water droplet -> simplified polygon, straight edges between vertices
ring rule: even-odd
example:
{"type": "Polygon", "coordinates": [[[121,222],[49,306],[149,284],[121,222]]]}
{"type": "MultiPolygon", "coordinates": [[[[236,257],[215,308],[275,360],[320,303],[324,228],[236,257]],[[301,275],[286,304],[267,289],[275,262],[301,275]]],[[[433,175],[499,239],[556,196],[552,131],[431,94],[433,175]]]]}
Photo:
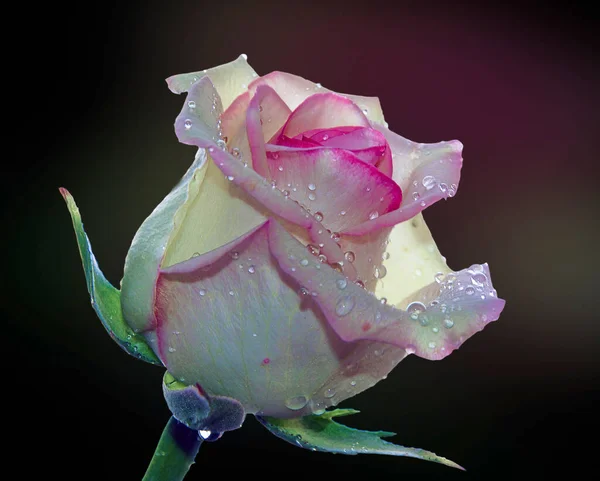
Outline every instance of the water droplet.
{"type": "Polygon", "coordinates": [[[316,88],[322,88],[322,87],[321,83],[316,83],[316,88]]]}
{"type": "Polygon", "coordinates": [[[324,397],[329,399],[336,395],[335,389],[331,388],[328,388],[324,393],[324,397]]]}
{"type": "Polygon", "coordinates": [[[190,119],[186,119],[184,122],[184,126],[185,130],[190,130],[192,126],[192,121],[190,119]]]}
{"type": "Polygon", "coordinates": [[[384,260],[388,260],[390,258],[390,254],[389,252],[385,252],[384,254],[383,252],[382,259],[384,260]]]}
{"type": "Polygon", "coordinates": [[[446,183],[440,183],[438,186],[438,187],[442,193],[446,193],[448,191],[448,187],[446,183]]]}
{"type": "Polygon", "coordinates": [[[444,274],[441,272],[437,272],[434,277],[436,282],[439,283],[441,283],[444,277],[444,274]]]}
{"type": "Polygon", "coordinates": [[[291,410],[299,410],[303,408],[307,405],[308,401],[307,397],[302,395],[301,396],[297,396],[292,398],[287,399],[285,403],[286,407],[290,409],[291,410]]]}
{"type": "Polygon", "coordinates": [[[231,150],[232,157],[233,156],[236,158],[241,158],[242,154],[239,148],[236,147],[231,150]]]}
{"type": "Polygon", "coordinates": [[[323,221],[324,216],[323,215],[321,212],[316,212],[314,215],[315,220],[319,222],[323,221]]]}
{"type": "Polygon", "coordinates": [[[355,385],[356,387],[357,382],[353,380],[353,381],[350,382],[350,385],[354,387],[355,385]]]}
{"type": "Polygon", "coordinates": [[[239,252],[235,251],[234,251],[230,253],[230,257],[233,259],[238,259],[239,257],[239,252]]]}
{"type": "Polygon", "coordinates": [[[302,259],[300,262],[301,265],[303,266],[307,266],[309,263],[308,259],[302,259]]]}
{"type": "Polygon", "coordinates": [[[423,303],[416,301],[415,302],[411,302],[407,307],[407,312],[413,320],[417,320],[420,314],[426,310],[426,306],[423,303]]]}
{"type": "Polygon", "coordinates": [[[200,296],[204,296],[206,294],[206,290],[204,289],[199,289],[198,293],[199,293],[200,296]]]}
{"type": "Polygon", "coordinates": [[[369,212],[369,219],[372,220],[373,220],[379,217],[379,212],[376,210],[369,212]]]}
{"type": "Polygon", "coordinates": [[[230,290],[229,293],[230,296],[234,296],[234,291],[230,290]]]}
{"type": "Polygon", "coordinates": [[[345,289],[347,286],[347,281],[344,277],[344,279],[338,279],[336,282],[337,287],[341,290],[345,289]]]}
{"type": "Polygon", "coordinates": [[[340,239],[340,234],[337,232],[332,232],[331,235],[331,239],[335,241],[333,242],[338,242],[340,239]]]}
{"type": "Polygon", "coordinates": [[[424,187],[428,190],[430,190],[435,186],[437,181],[436,180],[433,176],[429,175],[427,175],[422,179],[422,183],[424,187]]]}
{"type": "Polygon", "coordinates": [[[348,315],[354,307],[355,302],[353,297],[346,297],[339,299],[336,305],[336,314],[341,317],[348,315]]]}
{"type": "Polygon", "coordinates": [[[466,287],[465,292],[467,295],[473,295],[475,292],[475,288],[471,286],[467,286],[469,287],[466,287]]]}
{"type": "Polygon", "coordinates": [[[347,261],[351,263],[355,261],[355,256],[354,252],[350,251],[348,251],[344,253],[344,256],[347,261]]]}
{"type": "Polygon", "coordinates": [[[169,347],[168,350],[171,354],[172,353],[176,351],[177,350],[173,347],[169,347]]]}
{"type": "Polygon", "coordinates": [[[322,254],[321,253],[318,257],[319,261],[322,263],[327,263],[328,260],[326,255],[322,254]]]}
{"type": "Polygon", "coordinates": [[[434,333],[438,333],[439,332],[439,328],[437,327],[433,327],[432,330],[434,333]]]}
{"type": "Polygon", "coordinates": [[[436,347],[436,343],[434,342],[430,342],[429,341],[428,346],[430,349],[434,349],[436,347]]]}
{"type": "Polygon", "coordinates": [[[368,114],[368,109],[364,108],[363,110],[362,108],[362,112],[366,115],[368,114]]]}
{"type": "Polygon", "coordinates": [[[309,192],[308,199],[312,201],[316,200],[316,196],[315,194],[311,192],[310,194],[309,192]]]}
{"type": "Polygon", "coordinates": [[[233,181],[234,180],[234,176],[230,175],[228,177],[227,175],[227,179],[230,181],[233,181]]]}
{"type": "Polygon", "coordinates": [[[343,209],[340,213],[341,216],[345,216],[346,215],[346,211],[344,210],[343,209]]]}
{"type": "Polygon", "coordinates": [[[365,286],[364,282],[360,280],[356,280],[355,283],[358,286],[364,289],[365,289],[365,286]]]}
{"type": "Polygon", "coordinates": [[[314,256],[318,256],[320,253],[320,248],[312,244],[308,244],[307,247],[308,250],[310,254],[314,256]]]}
{"type": "Polygon", "coordinates": [[[188,107],[191,109],[195,109],[196,105],[195,101],[191,100],[189,101],[188,102],[188,107]]]}
{"type": "Polygon", "coordinates": [[[192,256],[192,258],[199,257],[200,255],[200,253],[198,252],[194,252],[192,256]]]}
{"type": "Polygon", "coordinates": [[[305,287],[301,287],[298,292],[301,295],[306,296],[304,295],[309,295],[309,291],[305,287]]]}
{"type": "Polygon", "coordinates": [[[248,271],[250,274],[254,274],[255,272],[255,267],[256,266],[252,265],[248,267],[248,271]]]}
{"type": "Polygon", "coordinates": [[[416,270],[415,268],[415,274],[418,276],[422,276],[422,272],[421,269],[417,268],[416,270]]]}
{"type": "Polygon", "coordinates": [[[451,329],[454,325],[454,321],[451,319],[447,318],[442,322],[444,322],[444,326],[448,329],[451,329]]]}
{"type": "Polygon", "coordinates": [[[309,185],[308,183],[308,189],[311,191],[315,191],[316,189],[316,185],[314,183],[310,183],[309,185]]]}
{"type": "Polygon", "coordinates": [[[383,297],[380,299],[380,303],[384,305],[387,304],[387,298],[383,297]]]}
{"type": "Polygon", "coordinates": [[[382,265],[375,267],[374,272],[375,279],[376,278],[380,279],[385,277],[387,273],[387,270],[385,266],[383,265],[382,265]]]}
{"type": "Polygon", "coordinates": [[[484,285],[487,281],[487,276],[483,273],[477,273],[472,276],[471,279],[472,284],[476,285],[478,287],[483,287],[484,285]]]}

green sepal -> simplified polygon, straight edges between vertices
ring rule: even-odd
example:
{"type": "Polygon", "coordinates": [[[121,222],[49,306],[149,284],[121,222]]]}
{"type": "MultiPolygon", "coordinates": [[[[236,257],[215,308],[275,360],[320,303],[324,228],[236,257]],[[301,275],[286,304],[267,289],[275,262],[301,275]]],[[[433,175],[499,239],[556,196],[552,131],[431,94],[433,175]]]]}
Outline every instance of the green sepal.
{"type": "Polygon", "coordinates": [[[352,409],[336,409],[319,415],[315,414],[297,418],[285,419],[262,417],[256,417],[269,431],[292,444],[309,450],[352,455],[359,454],[378,454],[411,457],[435,462],[463,470],[461,466],[445,458],[425,450],[401,446],[383,440],[380,438],[394,436],[396,433],[381,431],[365,431],[351,428],[336,422],[332,418],[355,414],[360,412],[352,409]]]}
{"type": "Polygon", "coordinates": [[[120,291],[110,284],[102,273],[92,252],[91,245],[84,229],[79,210],[71,194],[64,188],[59,189],[67,205],[72,221],[75,232],[84,270],[87,286],[93,308],[112,339],[124,350],[132,356],[152,364],[162,366],[162,363],[146,342],[143,337],[135,333],[126,323],[122,313],[120,291]]]}

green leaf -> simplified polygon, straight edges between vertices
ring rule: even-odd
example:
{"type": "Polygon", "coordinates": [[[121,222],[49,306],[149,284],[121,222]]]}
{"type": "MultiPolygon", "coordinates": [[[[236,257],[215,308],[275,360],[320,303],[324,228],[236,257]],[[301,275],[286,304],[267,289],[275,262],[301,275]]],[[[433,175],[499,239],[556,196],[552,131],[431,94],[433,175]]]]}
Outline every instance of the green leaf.
{"type": "Polygon", "coordinates": [[[318,415],[312,415],[290,419],[266,418],[256,417],[260,422],[275,435],[297,446],[315,451],[338,453],[351,455],[360,454],[379,454],[397,456],[406,456],[439,463],[447,466],[465,470],[461,466],[447,459],[425,450],[401,446],[383,440],[380,438],[394,436],[395,433],[380,431],[363,431],[345,426],[334,421],[333,418],[354,414],[360,412],[352,409],[338,409],[318,415]]]}
{"type": "Polygon", "coordinates": [[[126,323],[122,313],[120,297],[121,293],[107,281],[100,269],[92,251],[90,242],[84,230],[79,210],[71,194],[65,189],[61,187],[60,191],[66,203],[72,220],[83,265],[88,291],[90,293],[92,305],[103,325],[113,340],[124,350],[133,356],[149,363],[162,366],[162,363],[143,338],[132,330],[126,323]]]}

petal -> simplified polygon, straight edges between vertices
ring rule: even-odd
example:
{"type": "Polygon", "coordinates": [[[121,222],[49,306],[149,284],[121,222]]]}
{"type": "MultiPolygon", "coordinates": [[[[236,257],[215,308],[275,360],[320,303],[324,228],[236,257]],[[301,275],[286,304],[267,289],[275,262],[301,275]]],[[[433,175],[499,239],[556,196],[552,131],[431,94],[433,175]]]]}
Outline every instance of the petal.
{"type": "MultiPolygon", "coordinates": [[[[338,246],[330,237],[319,221],[302,207],[272,185],[263,177],[237,160],[229,153],[218,147],[215,139],[219,137],[215,119],[212,114],[207,114],[205,109],[189,109],[190,101],[215,104],[215,97],[217,108],[214,114],[219,115],[218,95],[207,76],[194,84],[188,95],[184,108],[175,121],[175,131],[181,143],[207,148],[212,159],[228,180],[245,191],[249,196],[228,195],[233,202],[238,202],[235,212],[238,217],[248,224],[245,231],[239,229],[238,222],[232,223],[221,222],[225,217],[211,217],[216,228],[224,228],[231,232],[235,230],[239,235],[262,222],[265,218],[258,215],[266,209],[288,221],[306,229],[310,234],[311,240],[316,244],[323,244],[323,253],[333,262],[343,261],[343,254],[338,246]],[[242,212],[244,205],[247,210],[242,212]]],[[[164,265],[170,265],[190,257],[195,251],[191,249],[193,242],[187,242],[187,246],[177,259],[170,257],[164,265]]],[[[224,207],[229,199],[223,198],[219,203],[202,189],[201,193],[208,203],[224,207]]],[[[194,234],[201,226],[205,236],[208,229],[197,222],[181,224],[183,229],[188,228],[195,229],[194,234]]],[[[348,276],[354,278],[355,274],[351,266],[347,266],[348,276]]],[[[223,215],[232,215],[225,210],[223,215]]],[[[193,240],[193,235],[185,238],[193,240]]],[[[224,241],[215,245],[223,245],[224,241]]],[[[219,234],[218,239],[224,240],[219,234]]]]}
{"type": "Polygon", "coordinates": [[[368,220],[370,216],[384,214],[395,209],[400,205],[402,194],[399,187],[389,178],[370,165],[363,162],[347,150],[339,149],[325,149],[297,150],[287,149],[268,153],[269,178],[275,181],[278,189],[289,191],[290,197],[312,211],[321,213],[323,217],[323,224],[332,231],[340,231],[368,220]]]}
{"type": "MultiPolygon", "coordinates": [[[[245,192],[222,175],[214,160],[219,154],[231,156],[216,146],[215,140],[219,138],[217,123],[221,112],[219,98],[208,77],[204,77],[190,88],[183,110],[175,121],[176,132],[181,142],[202,147],[209,147],[209,158],[204,177],[195,179],[189,185],[190,193],[174,217],[175,227],[169,239],[162,266],[169,266],[186,260],[193,256],[208,252],[233,240],[264,222],[266,209],[245,192]],[[191,101],[194,108],[189,107],[191,101]]],[[[251,171],[237,159],[233,160],[243,170],[251,171]]]]}
{"type": "Polygon", "coordinates": [[[462,163],[462,144],[458,141],[442,142],[434,144],[418,144],[405,139],[382,126],[375,126],[385,135],[391,149],[393,157],[393,179],[401,187],[404,194],[403,201],[399,209],[347,230],[343,233],[350,235],[360,235],[378,229],[398,224],[413,217],[427,207],[441,199],[454,196],[459,182],[462,163]]]}
{"type": "Polygon", "coordinates": [[[441,283],[434,282],[413,294],[413,302],[404,310],[381,304],[373,295],[354,284],[347,282],[344,276],[330,268],[317,266],[313,261],[305,265],[297,261],[304,252],[303,246],[278,225],[273,222],[269,227],[269,245],[282,270],[306,287],[317,292],[315,299],[330,324],[344,341],[369,340],[390,343],[426,359],[435,360],[444,358],[471,336],[485,327],[489,322],[497,320],[504,306],[504,300],[498,299],[492,286],[487,265],[472,267],[459,272],[448,274],[441,283]]]}
{"type": "Polygon", "coordinates": [[[293,137],[309,130],[321,129],[325,129],[342,126],[355,126],[370,127],[369,121],[359,107],[346,97],[333,93],[320,93],[310,96],[296,108],[291,114],[282,129],[282,134],[289,137],[293,137]]]}
{"type": "Polygon", "coordinates": [[[228,151],[237,159],[248,164],[252,167],[252,161],[249,143],[246,131],[246,114],[251,98],[249,91],[245,93],[237,97],[234,101],[220,116],[223,139],[226,143],[228,151]]]}
{"type": "Polygon", "coordinates": [[[282,274],[270,253],[267,238],[267,222],[261,226],[216,250],[163,270],[157,282],[156,308],[161,355],[169,371],[179,380],[187,384],[199,383],[208,393],[229,396],[241,402],[247,412],[280,417],[292,417],[312,412],[312,396],[340,366],[340,360],[348,356],[354,347],[339,339],[324,320],[310,297],[300,292],[300,286],[287,276],[282,274]],[[302,395],[307,401],[302,405],[302,395]]]}
{"type": "Polygon", "coordinates": [[[142,224],[135,235],[125,261],[124,275],[121,285],[121,302],[124,316],[130,326],[137,332],[151,330],[156,326],[152,308],[155,284],[168,241],[175,227],[175,216],[181,206],[195,194],[195,189],[190,192],[192,181],[199,185],[205,176],[208,164],[206,155],[204,150],[199,150],[191,166],[175,188],[171,191],[142,224]]]}
{"type": "MultiPolygon", "coordinates": [[[[252,89],[265,84],[271,86],[287,104],[291,110],[295,110],[303,101],[315,93],[332,92],[332,91],[301,77],[287,73],[276,71],[270,73],[255,80],[250,84],[249,88],[252,89]]],[[[345,94],[340,94],[354,102],[365,114],[369,120],[381,123],[385,122],[378,97],[367,97],[345,94]]]]}
{"type": "Polygon", "coordinates": [[[257,76],[256,72],[250,66],[247,62],[247,56],[243,53],[234,61],[215,67],[201,71],[175,75],[170,77],[166,80],[169,88],[173,92],[178,94],[188,91],[194,83],[206,76],[210,78],[218,93],[225,109],[230,106],[237,96],[247,91],[248,86],[257,76]]]}
{"type": "Polygon", "coordinates": [[[291,112],[287,106],[271,87],[265,86],[259,86],[250,103],[246,115],[247,134],[252,154],[253,164],[254,170],[265,178],[267,173],[265,142],[273,136],[283,126],[290,116],[291,112]]]}
{"type": "Polygon", "coordinates": [[[370,280],[374,281],[374,269],[377,268],[379,273],[375,286],[368,282],[369,278],[364,281],[370,291],[375,293],[377,298],[385,298],[388,304],[404,309],[408,303],[407,299],[413,294],[442,276],[451,272],[446,263],[446,259],[441,255],[421,213],[410,220],[396,225],[392,228],[384,228],[362,236],[348,236],[342,235],[342,247],[356,252],[357,261],[365,256],[358,251],[362,247],[372,257],[373,263],[370,280]],[[384,251],[380,257],[379,251],[373,252],[379,244],[375,242],[364,242],[373,237],[385,240],[384,251]],[[384,235],[389,232],[389,236],[384,235]]]}
{"type": "Polygon", "coordinates": [[[152,364],[163,365],[143,338],[134,332],[124,319],[121,304],[121,293],[108,282],[99,267],[94,255],[88,238],[84,230],[79,210],[71,194],[65,188],[60,188],[60,192],[66,202],[72,221],[84,270],[88,290],[93,308],[112,339],[124,350],[131,355],[152,364]]]}

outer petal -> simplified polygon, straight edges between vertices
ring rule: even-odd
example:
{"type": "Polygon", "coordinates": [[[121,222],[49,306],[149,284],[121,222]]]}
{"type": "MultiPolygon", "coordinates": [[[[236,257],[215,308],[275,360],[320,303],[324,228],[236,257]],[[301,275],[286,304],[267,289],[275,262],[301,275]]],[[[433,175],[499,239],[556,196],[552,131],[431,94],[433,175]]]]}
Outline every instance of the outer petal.
{"type": "Polygon", "coordinates": [[[241,162],[248,164],[252,167],[252,161],[249,143],[246,131],[246,114],[251,98],[250,93],[248,91],[237,97],[234,101],[220,116],[223,139],[226,143],[227,148],[230,153],[241,162]]]}
{"type": "Polygon", "coordinates": [[[311,399],[316,392],[339,367],[341,360],[351,353],[353,345],[341,341],[324,320],[309,295],[304,295],[297,283],[281,272],[270,254],[267,239],[267,223],[223,247],[163,270],[157,282],[156,310],[159,327],[160,355],[171,373],[185,384],[199,383],[208,393],[228,396],[240,400],[247,412],[282,417],[292,417],[312,412],[311,399]]]}
{"type": "Polygon", "coordinates": [[[384,127],[377,125],[378,129],[384,133],[392,151],[393,159],[393,179],[401,187],[404,195],[400,209],[347,230],[343,233],[350,235],[360,235],[378,229],[395,225],[410,219],[427,207],[441,199],[454,196],[458,186],[462,164],[462,144],[458,141],[442,142],[435,144],[417,144],[395,134],[384,127]]]}
{"type": "MultiPolygon", "coordinates": [[[[250,84],[249,88],[254,89],[261,85],[265,84],[271,86],[283,99],[290,108],[294,110],[306,99],[315,93],[332,92],[332,91],[301,77],[287,73],[276,71],[268,74],[257,79],[250,84]]],[[[345,94],[339,94],[348,98],[358,105],[359,107],[371,121],[382,123],[385,122],[378,97],[367,97],[345,94]]]]}
{"type": "Polygon", "coordinates": [[[308,150],[296,150],[288,149],[269,153],[268,158],[269,178],[274,180],[279,190],[287,190],[291,198],[297,201],[313,212],[320,212],[325,226],[334,231],[339,231],[361,223],[373,216],[390,212],[400,205],[402,194],[398,186],[388,177],[384,175],[374,167],[360,160],[346,149],[317,149],[308,150]]]}
{"type": "Polygon", "coordinates": [[[296,108],[289,117],[282,129],[282,134],[287,136],[292,137],[312,129],[325,129],[343,126],[349,126],[370,127],[368,119],[356,104],[347,98],[334,93],[320,93],[310,96],[296,108]]]}
{"type": "Polygon", "coordinates": [[[498,318],[504,306],[504,300],[498,299],[491,283],[487,265],[477,266],[449,275],[440,283],[435,282],[414,294],[415,302],[409,305],[406,311],[382,304],[372,295],[354,284],[347,282],[344,276],[332,269],[318,267],[313,261],[306,264],[298,262],[303,252],[303,246],[276,224],[271,224],[269,231],[269,241],[272,252],[284,272],[317,293],[315,299],[330,324],[341,338],[347,341],[365,339],[389,343],[428,359],[434,360],[443,359],[473,334],[498,318]]]}
{"type": "Polygon", "coordinates": [[[175,227],[174,218],[178,210],[190,197],[189,187],[192,181],[199,185],[205,176],[207,168],[207,157],[204,150],[199,150],[192,164],[177,186],[172,190],[143,223],[135,235],[125,261],[124,275],[121,285],[121,303],[124,316],[130,326],[137,332],[154,329],[155,323],[152,307],[154,295],[154,289],[161,261],[164,255],[167,243],[175,227]]]}
{"type": "Polygon", "coordinates": [[[205,76],[208,76],[217,90],[223,104],[224,109],[228,108],[236,97],[246,91],[249,85],[257,76],[256,72],[250,66],[247,62],[247,56],[243,53],[234,61],[212,68],[197,72],[175,75],[170,77],[166,80],[170,90],[175,93],[179,94],[188,91],[192,85],[205,76]]]}

